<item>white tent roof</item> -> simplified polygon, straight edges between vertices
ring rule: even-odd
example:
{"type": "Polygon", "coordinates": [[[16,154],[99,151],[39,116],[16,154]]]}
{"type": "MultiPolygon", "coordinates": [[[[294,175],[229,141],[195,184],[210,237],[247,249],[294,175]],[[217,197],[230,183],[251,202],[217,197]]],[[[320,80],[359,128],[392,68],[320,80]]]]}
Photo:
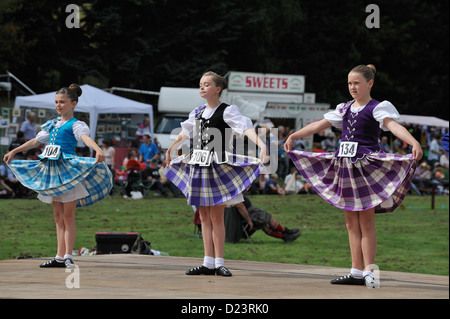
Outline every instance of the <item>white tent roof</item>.
{"type": "MultiPolygon", "coordinates": [[[[90,115],[90,120],[91,138],[95,138],[97,128],[98,116],[100,114],[110,113],[115,114],[144,114],[149,115],[150,121],[150,127],[152,135],[154,131],[153,120],[153,109],[152,105],[139,102],[115,95],[86,84],[80,86],[82,90],[82,94],[74,111],[89,113],[90,115]]],[[[54,109],[54,104],[56,91],[47,93],[27,96],[16,96],[14,108],[27,107],[32,107],[46,109],[54,109]]]]}
{"type": "Polygon", "coordinates": [[[402,114],[401,114],[398,122],[402,124],[419,125],[425,125],[435,127],[449,128],[449,122],[439,118],[430,116],[407,115],[402,114]]]}

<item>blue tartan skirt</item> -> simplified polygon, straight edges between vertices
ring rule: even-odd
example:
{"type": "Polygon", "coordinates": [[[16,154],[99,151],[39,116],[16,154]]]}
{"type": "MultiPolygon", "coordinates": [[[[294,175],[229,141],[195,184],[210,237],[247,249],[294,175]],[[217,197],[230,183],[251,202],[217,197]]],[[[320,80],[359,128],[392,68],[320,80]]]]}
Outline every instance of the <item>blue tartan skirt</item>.
{"type": "Polygon", "coordinates": [[[89,206],[103,199],[108,196],[112,187],[112,173],[104,162],[96,163],[95,158],[73,156],[63,153],[58,160],[51,160],[47,159],[37,160],[13,160],[8,165],[18,180],[26,187],[37,192],[41,195],[50,197],[62,195],[67,192],[71,191],[82,182],[88,194],[86,197],[78,199],[76,207],[89,206]]]}
{"type": "Polygon", "coordinates": [[[298,170],[312,188],[326,201],[336,207],[348,211],[363,211],[375,207],[375,213],[381,213],[392,212],[400,205],[407,193],[416,167],[416,163],[411,154],[405,155],[382,153],[367,154],[361,159],[355,162],[348,158],[341,158],[335,157],[335,153],[316,153],[301,151],[292,151],[288,154],[298,170]]]}
{"type": "Polygon", "coordinates": [[[181,156],[173,160],[163,171],[164,174],[173,184],[177,186],[186,197],[189,205],[200,206],[212,206],[219,205],[231,200],[243,192],[258,176],[262,168],[259,159],[251,157],[228,153],[228,160],[224,163],[217,163],[214,161],[208,166],[201,166],[188,164],[189,156],[181,156]]]}

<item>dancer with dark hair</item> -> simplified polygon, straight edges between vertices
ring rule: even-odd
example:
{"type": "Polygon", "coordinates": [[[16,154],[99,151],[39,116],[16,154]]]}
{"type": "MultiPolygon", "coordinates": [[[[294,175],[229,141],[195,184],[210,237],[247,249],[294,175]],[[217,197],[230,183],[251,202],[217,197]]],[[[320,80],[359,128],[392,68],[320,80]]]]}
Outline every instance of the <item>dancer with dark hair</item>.
{"type": "Polygon", "coordinates": [[[76,268],[71,256],[76,237],[75,214],[76,207],[92,205],[106,197],[112,188],[112,174],[104,162],[105,157],[101,149],[89,135],[90,129],[85,123],[74,118],[73,113],[82,92],[81,88],[76,84],[72,84],[68,87],[64,87],[57,91],[55,98],[55,108],[60,117],[46,122],[37,136],[6,154],[3,159],[11,169],[18,180],[26,187],[38,192],[38,197],[42,202],[53,204],[54,217],[56,225],[57,245],[57,252],[56,257],[40,265],[41,268],[58,267],[76,268]],[[48,144],[41,155],[39,155],[40,160],[14,160],[15,154],[38,147],[42,144],[48,144]],[[78,157],[75,150],[78,141],[82,141],[96,152],[96,158],[78,157]]]}

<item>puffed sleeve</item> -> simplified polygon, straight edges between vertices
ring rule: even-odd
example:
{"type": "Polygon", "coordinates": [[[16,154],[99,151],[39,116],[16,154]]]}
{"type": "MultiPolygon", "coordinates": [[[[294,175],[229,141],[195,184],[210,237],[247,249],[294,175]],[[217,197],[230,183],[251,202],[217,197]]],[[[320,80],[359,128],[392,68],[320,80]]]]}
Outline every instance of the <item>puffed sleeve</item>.
{"type": "Polygon", "coordinates": [[[41,144],[48,144],[49,142],[49,132],[45,131],[46,130],[42,130],[37,133],[36,138],[41,144]]]}
{"type": "Polygon", "coordinates": [[[343,116],[344,112],[341,112],[342,109],[345,105],[345,103],[338,104],[335,110],[332,110],[324,114],[324,118],[330,122],[333,126],[339,129],[342,129],[343,116]]]}
{"type": "Polygon", "coordinates": [[[81,121],[76,121],[73,125],[73,132],[75,137],[77,141],[81,141],[81,136],[85,134],[89,136],[90,134],[90,130],[88,126],[85,122],[81,121]]]}
{"type": "Polygon", "coordinates": [[[247,117],[241,114],[238,107],[235,105],[229,105],[224,111],[224,120],[233,130],[234,131],[239,134],[242,135],[244,131],[250,128],[253,128],[253,124],[251,120],[247,117]]]}
{"type": "Polygon", "coordinates": [[[195,123],[196,109],[194,109],[194,110],[190,112],[188,119],[182,122],[181,125],[182,132],[188,137],[191,138],[193,137],[193,131],[195,123]]]}
{"type": "Polygon", "coordinates": [[[386,101],[384,101],[380,103],[374,108],[373,113],[374,118],[380,123],[380,128],[386,131],[389,129],[385,128],[383,122],[385,118],[390,118],[396,121],[398,121],[400,117],[400,115],[394,105],[390,102],[385,100],[386,101]]]}

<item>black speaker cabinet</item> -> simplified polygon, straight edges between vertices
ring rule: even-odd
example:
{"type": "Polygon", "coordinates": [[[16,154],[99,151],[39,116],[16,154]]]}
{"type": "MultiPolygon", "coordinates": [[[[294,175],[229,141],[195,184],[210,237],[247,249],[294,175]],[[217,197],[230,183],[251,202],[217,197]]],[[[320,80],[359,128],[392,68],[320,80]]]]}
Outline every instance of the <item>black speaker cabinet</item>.
{"type": "Polygon", "coordinates": [[[116,232],[96,232],[95,237],[97,245],[97,254],[111,254],[130,253],[134,243],[138,237],[138,232],[124,232],[120,233],[116,232]]]}

